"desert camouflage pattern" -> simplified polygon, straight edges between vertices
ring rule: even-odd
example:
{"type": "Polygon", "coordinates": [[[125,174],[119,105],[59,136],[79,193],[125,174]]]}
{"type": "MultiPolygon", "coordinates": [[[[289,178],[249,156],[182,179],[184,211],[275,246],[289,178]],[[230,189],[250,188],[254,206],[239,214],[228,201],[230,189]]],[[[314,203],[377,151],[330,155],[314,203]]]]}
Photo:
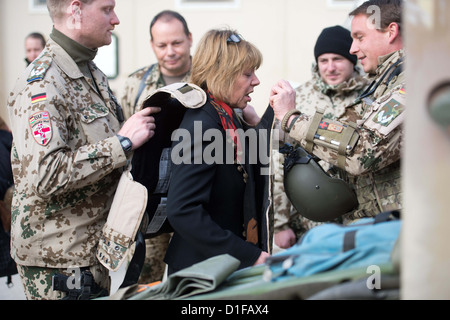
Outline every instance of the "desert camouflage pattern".
{"type": "MultiPolygon", "coordinates": [[[[144,102],[153,92],[162,87],[166,86],[158,64],[154,64],[140,69],[131,74],[126,81],[124,91],[121,99],[121,103],[124,113],[125,118],[127,119],[135,113],[141,110],[144,102]],[[147,72],[151,67],[152,69],[145,81],[145,86],[138,100],[137,104],[135,104],[141,82],[147,72]]],[[[191,73],[190,72],[179,82],[188,82],[191,73]]]]}
{"type": "MultiPolygon", "coordinates": [[[[70,277],[74,275],[71,269],[60,269],[24,266],[18,266],[18,272],[21,278],[27,300],[59,300],[63,299],[68,295],[65,292],[53,290],[52,283],[52,277],[56,274],[61,274],[70,277]]],[[[109,271],[101,265],[97,264],[89,268],[97,285],[109,292],[110,292],[111,282],[109,275],[109,271]]],[[[93,299],[98,298],[95,296],[90,297],[93,299]]]]}
{"type": "Polygon", "coordinates": [[[163,260],[167,250],[172,234],[166,233],[150,239],[146,239],[145,243],[146,247],[146,255],[143,267],[139,278],[137,283],[144,284],[150,284],[155,282],[162,281],[165,271],[166,266],[163,260]]]}
{"type": "MultiPolygon", "coordinates": [[[[363,91],[367,85],[367,81],[361,74],[359,70],[355,71],[353,77],[347,81],[335,86],[331,86],[325,83],[320,76],[317,64],[312,65],[312,79],[303,84],[296,89],[296,108],[308,116],[313,116],[318,109],[324,110],[324,118],[334,120],[344,116],[345,115],[349,116],[357,113],[359,117],[363,110],[351,107],[358,97],[363,91]]],[[[286,195],[284,189],[284,169],[283,165],[285,157],[277,151],[273,151],[273,155],[275,168],[273,189],[275,217],[274,222],[275,233],[290,228],[294,231],[298,238],[308,230],[319,224],[301,216],[292,205],[286,195]]],[[[331,166],[322,160],[320,164],[327,172],[331,166]]],[[[295,140],[289,137],[285,137],[285,141],[295,145],[295,140]]],[[[351,116],[356,119],[358,116],[351,116]]],[[[283,146],[282,141],[279,146],[283,146]]]]}
{"type": "Polygon", "coordinates": [[[122,262],[127,255],[130,246],[134,244],[134,239],[128,237],[121,233],[117,232],[109,227],[106,223],[105,225],[97,248],[97,258],[104,266],[113,271],[117,271],[121,266],[122,262]]]}
{"type": "MultiPolygon", "coordinates": [[[[401,194],[400,160],[402,151],[403,121],[405,114],[406,94],[404,71],[392,79],[387,85],[384,81],[370,97],[374,102],[370,104],[365,101],[360,101],[347,109],[353,111],[338,118],[343,124],[353,122],[357,124],[357,131],[359,135],[359,140],[357,144],[346,157],[345,171],[341,176],[348,181],[355,187],[360,205],[356,211],[348,214],[344,217],[344,224],[362,217],[374,216],[380,212],[389,210],[402,208],[401,194]]],[[[290,137],[300,142],[302,146],[306,146],[305,138],[308,131],[311,118],[303,114],[294,125],[290,133],[290,137]]],[[[404,52],[401,50],[379,58],[380,62],[376,75],[372,80],[377,80],[394,64],[404,57],[404,52]]],[[[338,163],[338,155],[335,149],[325,147],[315,144],[313,151],[314,155],[334,166],[338,163]]]]}
{"type": "Polygon", "coordinates": [[[8,107],[14,139],[12,153],[12,166],[16,188],[13,199],[12,210],[11,255],[19,266],[53,268],[82,267],[98,264],[95,254],[101,231],[105,223],[123,168],[128,160],[115,134],[121,128],[116,113],[117,107],[106,77],[91,61],[89,65],[93,78],[86,78],[72,59],[56,42],[50,39],[41,56],[27,68],[18,80],[9,98],[8,107]]]}

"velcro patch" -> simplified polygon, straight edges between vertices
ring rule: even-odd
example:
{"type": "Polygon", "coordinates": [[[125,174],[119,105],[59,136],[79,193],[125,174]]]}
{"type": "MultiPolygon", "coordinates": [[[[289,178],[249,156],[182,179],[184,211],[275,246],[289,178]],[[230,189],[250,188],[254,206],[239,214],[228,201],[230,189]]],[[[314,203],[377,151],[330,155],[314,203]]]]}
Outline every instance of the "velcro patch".
{"type": "Polygon", "coordinates": [[[389,126],[404,110],[405,109],[403,105],[395,99],[391,99],[388,103],[384,104],[377,113],[372,120],[373,122],[385,127],[389,126]]]}
{"type": "Polygon", "coordinates": [[[52,132],[53,132],[49,113],[46,111],[41,111],[32,115],[29,119],[29,123],[32,134],[35,140],[38,144],[43,146],[47,145],[50,141],[52,137],[52,132]]]}
{"type": "Polygon", "coordinates": [[[344,130],[344,126],[336,124],[330,123],[323,121],[319,124],[319,129],[330,131],[340,133],[344,130]]]}
{"type": "Polygon", "coordinates": [[[31,71],[27,80],[28,84],[29,83],[43,79],[46,73],[50,66],[51,62],[44,59],[38,59],[33,62],[33,66],[34,66],[31,71]]]}
{"type": "Polygon", "coordinates": [[[327,130],[329,125],[329,123],[324,121],[323,121],[319,124],[319,128],[325,130],[327,130]]]}

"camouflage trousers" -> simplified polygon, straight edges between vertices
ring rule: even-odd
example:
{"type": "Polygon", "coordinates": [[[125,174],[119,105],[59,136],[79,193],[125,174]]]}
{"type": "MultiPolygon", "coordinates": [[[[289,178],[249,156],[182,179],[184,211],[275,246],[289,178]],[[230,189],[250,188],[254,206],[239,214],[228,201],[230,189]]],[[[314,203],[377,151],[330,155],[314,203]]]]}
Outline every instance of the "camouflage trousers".
{"type": "MultiPolygon", "coordinates": [[[[29,300],[59,300],[67,297],[67,293],[59,291],[53,290],[52,281],[53,275],[60,274],[70,277],[74,277],[76,275],[76,271],[81,269],[77,267],[63,269],[38,267],[17,265],[18,272],[22,281],[26,297],[29,300]]],[[[111,280],[109,276],[109,270],[99,264],[94,266],[89,267],[89,271],[91,272],[96,283],[102,288],[104,288],[104,293],[109,295],[111,283],[111,280]]],[[[93,295],[91,300],[99,296],[93,295]]]]}
{"type": "Polygon", "coordinates": [[[172,234],[165,233],[150,239],[145,239],[146,249],[146,254],[144,263],[138,282],[140,284],[148,284],[160,281],[162,281],[165,272],[166,266],[164,259],[172,234]]]}

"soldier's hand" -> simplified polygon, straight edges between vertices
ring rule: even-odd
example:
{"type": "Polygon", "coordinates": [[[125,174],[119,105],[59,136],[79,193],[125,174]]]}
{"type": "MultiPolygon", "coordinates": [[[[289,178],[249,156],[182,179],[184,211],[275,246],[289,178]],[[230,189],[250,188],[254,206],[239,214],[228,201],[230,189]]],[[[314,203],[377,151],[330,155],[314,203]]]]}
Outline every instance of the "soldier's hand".
{"type": "Polygon", "coordinates": [[[282,121],[287,112],[293,109],[295,109],[296,105],[296,91],[292,87],[288,81],[282,80],[272,87],[270,94],[270,104],[274,110],[275,116],[278,120],[282,121]]]}
{"type": "Polygon", "coordinates": [[[275,233],[274,237],[275,243],[278,247],[282,249],[286,249],[292,247],[296,242],[296,236],[292,229],[289,229],[291,228],[275,233]]]}
{"type": "Polygon", "coordinates": [[[154,136],[156,127],[155,120],[151,115],[160,112],[161,109],[157,107],[148,107],[138,112],[133,115],[126,121],[121,129],[118,133],[120,135],[126,137],[130,139],[132,143],[132,151],[140,147],[154,136]]]}
{"type": "Polygon", "coordinates": [[[249,105],[242,110],[243,112],[243,117],[244,119],[248,124],[252,126],[256,126],[260,121],[261,119],[257,113],[256,112],[253,106],[249,105]]]}

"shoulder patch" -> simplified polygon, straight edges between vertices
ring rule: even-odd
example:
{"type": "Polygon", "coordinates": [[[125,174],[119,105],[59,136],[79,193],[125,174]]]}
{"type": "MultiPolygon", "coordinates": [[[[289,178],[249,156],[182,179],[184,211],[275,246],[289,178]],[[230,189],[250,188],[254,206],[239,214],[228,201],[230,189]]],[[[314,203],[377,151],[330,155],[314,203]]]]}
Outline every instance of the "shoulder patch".
{"type": "Polygon", "coordinates": [[[29,123],[32,134],[35,140],[39,145],[46,146],[50,141],[52,137],[52,131],[53,133],[49,112],[45,111],[41,111],[36,113],[29,117],[29,123]]]}
{"type": "Polygon", "coordinates": [[[338,124],[326,122],[327,121],[322,121],[319,125],[319,127],[318,128],[323,130],[332,131],[338,133],[342,133],[344,129],[344,126],[338,124]]]}
{"type": "Polygon", "coordinates": [[[45,56],[42,56],[41,59],[35,60],[33,63],[33,68],[32,68],[28,78],[27,81],[29,83],[36,81],[42,80],[44,77],[51,64],[51,59],[47,59],[49,58],[45,56]]]}
{"type": "Polygon", "coordinates": [[[381,125],[385,127],[389,126],[404,110],[404,106],[401,103],[394,99],[391,99],[388,103],[384,104],[377,114],[375,116],[372,121],[381,125]]]}

